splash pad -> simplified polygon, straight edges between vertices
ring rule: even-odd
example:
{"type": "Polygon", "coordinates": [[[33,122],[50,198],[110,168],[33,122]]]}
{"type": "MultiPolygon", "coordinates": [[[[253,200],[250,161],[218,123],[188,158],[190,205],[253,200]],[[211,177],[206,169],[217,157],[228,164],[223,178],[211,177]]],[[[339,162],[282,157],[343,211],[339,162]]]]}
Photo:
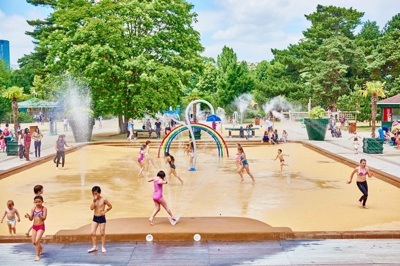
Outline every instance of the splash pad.
{"type": "MultiPolygon", "coordinates": [[[[183,195],[176,193],[182,187],[177,180],[172,180],[165,190],[165,197],[172,210],[184,201],[181,221],[175,226],[171,226],[164,212],[160,212],[155,221],[155,227],[150,227],[147,220],[154,206],[151,199],[152,188],[146,180],[155,174],[159,169],[150,169],[145,178],[137,178],[138,166],[132,161],[138,147],[124,143],[111,143],[100,145],[89,145],[83,148],[88,155],[85,186],[80,185],[80,157],[77,151],[67,154],[68,168],[64,171],[54,171],[50,161],[0,180],[4,192],[0,197],[1,202],[6,202],[10,194],[20,213],[26,212],[32,204],[32,187],[40,182],[45,188],[45,204],[49,209],[49,215],[46,224],[46,234],[53,235],[64,233],[65,238],[59,237],[60,241],[87,241],[89,237],[87,226],[91,223],[92,213],[89,209],[92,185],[100,185],[104,195],[113,203],[113,209],[107,216],[107,237],[110,241],[127,240],[123,235],[129,236],[128,230],[135,228],[140,231],[131,238],[142,242],[149,233],[154,236],[154,241],[167,240],[191,240],[195,232],[201,234],[202,240],[213,240],[212,236],[220,235],[219,240],[244,240],[243,236],[261,239],[261,235],[250,229],[270,230],[269,237],[290,238],[302,233],[313,232],[329,234],[333,237],[343,234],[356,235],[375,230],[393,230],[400,219],[399,214],[394,211],[399,198],[398,189],[375,178],[369,180],[371,195],[368,201],[371,207],[368,211],[358,208],[355,202],[359,193],[354,185],[347,185],[346,181],[352,168],[309,149],[300,144],[286,144],[279,147],[291,156],[288,160],[289,168],[281,174],[279,164],[273,161],[277,147],[249,144],[244,147],[257,182],[253,187],[248,179],[246,184],[240,184],[233,158],[216,157],[216,147],[213,141],[199,143],[198,171],[194,172],[187,172],[187,160],[177,143],[171,147],[177,159],[177,170],[190,189],[182,191],[183,195]],[[223,229],[234,229],[239,231],[223,231],[223,229]],[[198,231],[200,224],[205,231],[198,231]],[[212,233],[208,233],[211,228],[216,229],[212,233]]],[[[31,223],[23,219],[17,226],[17,233],[22,234],[31,223]]],[[[166,168],[163,159],[155,159],[156,164],[161,170],[166,168]]],[[[1,226],[0,235],[7,235],[6,226],[1,226]]],[[[228,144],[231,153],[236,151],[232,142],[228,144]]]]}

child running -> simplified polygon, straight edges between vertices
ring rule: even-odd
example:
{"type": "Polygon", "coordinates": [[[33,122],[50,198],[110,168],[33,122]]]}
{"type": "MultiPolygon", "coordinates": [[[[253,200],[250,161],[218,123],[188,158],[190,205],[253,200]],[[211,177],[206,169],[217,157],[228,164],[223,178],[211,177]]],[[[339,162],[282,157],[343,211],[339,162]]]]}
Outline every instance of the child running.
{"type": "Polygon", "coordinates": [[[361,141],[361,137],[358,135],[357,134],[356,130],[355,132],[354,130],[353,136],[350,137],[349,140],[352,139],[353,139],[353,143],[354,153],[357,154],[358,154],[359,142],[360,139],[361,141]]]}
{"type": "Polygon", "coordinates": [[[30,214],[26,213],[24,218],[28,218],[31,222],[33,219],[32,244],[36,246],[36,256],[35,261],[39,261],[42,254],[43,247],[42,246],[40,242],[43,235],[45,231],[45,226],[44,221],[46,220],[47,216],[47,209],[43,204],[43,197],[39,195],[38,195],[34,197],[34,202],[35,206],[31,210],[30,214]]]}
{"type": "Polygon", "coordinates": [[[284,163],[284,157],[282,156],[290,156],[288,155],[282,154],[282,150],[280,149],[278,149],[278,153],[275,159],[274,158],[274,162],[277,158],[278,159],[280,160],[280,167],[281,171],[283,170],[283,166],[288,166],[288,165],[284,163]]]}
{"type": "Polygon", "coordinates": [[[163,185],[168,184],[168,181],[164,180],[166,175],[164,171],[159,171],[156,178],[152,178],[147,181],[149,182],[153,182],[154,187],[153,200],[155,205],[155,209],[149,219],[150,225],[154,226],[153,222],[155,217],[160,210],[160,204],[165,209],[170,216],[172,221],[172,225],[176,224],[177,220],[172,214],[172,213],[163,197],[163,185]]]}
{"type": "MultiPolygon", "coordinates": [[[[40,195],[44,194],[43,193],[43,186],[41,185],[35,185],[33,191],[34,189],[34,192],[35,196],[40,195]]],[[[32,225],[25,234],[28,238],[30,234],[30,232],[32,229],[33,225],[32,225]]]]}
{"type": "Polygon", "coordinates": [[[94,210],[94,214],[91,229],[91,236],[93,247],[86,252],[90,253],[98,250],[96,240],[96,232],[99,225],[100,227],[100,231],[102,246],[102,252],[104,253],[106,252],[105,245],[105,234],[106,220],[105,213],[111,210],[112,206],[109,201],[105,198],[101,196],[101,188],[98,186],[94,186],[92,189],[93,200],[90,207],[91,210],[94,210]],[[107,205],[107,209],[105,208],[107,205]]]}
{"type": "Polygon", "coordinates": [[[5,211],[1,221],[2,224],[5,217],[6,215],[7,217],[7,223],[9,230],[10,237],[12,234],[16,235],[16,223],[17,221],[20,222],[20,216],[17,209],[15,207],[14,209],[14,204],[13,200],[8,200],[7,203],[7,209],[5,209],[5,211]],[[16,221],[16,215],[18,219],[16,221]]]}
{"type": "Polygon", "coordinates": [[[170,167],[169,172],[169,180],[171,180],[172,174],[180,181],[183,186],[183,180],[177,175],[176,170],[175,161],[174,157],[167,152],[165,154],[165,159],[166,163],[168,163],[170,167]]]}
{"type": "Polygon", "coordinates": [[[152,156],[150,154],[150,145],[151,141],[149,140],[147,140],[145,144],[145,158],[147,162],[146,166],[146,170],[148,170],[148,167],[150,163],[152,164],[155,169],[156,167],[153,160],[152,156]]]}
{"type": "Polygon", "coordinates": [[[370,169],[366,166],[366,162],[365,158],[360,160],[360,165],[354,169],[350,176],[350,180],[346,183],[350,184],[352,181],[353,177],[357,172],[357,177],[356,181],[358,189],[364,194],[360,197],[359,202],[361,206],[361,207],[366,208],[366,203],[368,196],[368,187],[366,177],[372,177],[373,173],[368,170],[370,169]]]}
{"type": "Polygon", "coordinates": [[[254,176],[251,173],[249,168],[249,164],[247,161],[246,155],[244,152],[242,147],[238,147],[238,155],[240,156],[241,160],[241,166],[237,171],[239,174],[241,178],[241,183],[244,183],[243,170],[245,170],[249,176],[250,176],[252,180],[252,184],[256,183],[255,182],[254,176]]]}
{"type": "Polygon", "coordinates": [[[142,145],[140,148],[139,155],[137,160],[139,164],[140,168],[140,170],[138,174],[139,177],[143,177],[143,173],[145,165],[144,162],[145,149],[145,145],[142,145]]]}

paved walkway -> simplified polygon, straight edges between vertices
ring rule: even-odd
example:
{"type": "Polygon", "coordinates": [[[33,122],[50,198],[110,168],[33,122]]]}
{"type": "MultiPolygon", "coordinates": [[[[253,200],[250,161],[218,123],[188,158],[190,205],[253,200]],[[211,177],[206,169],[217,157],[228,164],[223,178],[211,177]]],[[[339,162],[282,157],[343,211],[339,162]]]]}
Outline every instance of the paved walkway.
{"type": "MultiPolygon", "coordinates": [[[[400,265],[400,239],[350,239],[332,240],[293,240],[258,242],[170,242],[150,243],[142,242],[120,243],[115,242],[107,244],[108,253],[104,254],[99,253],[87,254],[86,250],[91,246],[87,243],[83,244],[45,244],[45,251],[40,262],[35,263],[35,265],[242,265],[246,264],[257,265],[288,265],[329,264],[333,265],[344,264],[368,265],[375,264],[385,264],[400,265]]],[[[360,158],[365,158],[371,168],[381,171],[398,179],[400,172],[400,152],[386,144],[382,155],[359,154],[354,156],[350,134],[343,132],[343,138],[333,138],[327,133],[326,141],[320,142],[307,140],[306,130],[298,123],[285,123],[276,125],[280,132],[283,128],[288,131],[290,139],[297,141],[304,141],[323,152],[334,154],[341,160],[348,163],[357,164],[360,158]]],[[[30,244],[19,244],[0,244],[0,265],[28,265],[34,262],[34,247],[30,244]]],[[[8,156],[0,153],[0,174],[6,170],[30,163],[13,156],[8,156]]],[[[42,156],[54,155],[54,146],[57,136],[49,136],[47,129],[43,128],[44,137],[42,147],[42,156]]],[[[95,128],[93,137],[97,139],[105,135],[116,134],[116,120],[103,121],[103,129],[95,128]]],[[[68,143],[75,145],[71,131],[65,132],[68,143]]],[[[369,132],[360,132],[359,134],[365,137],[369,137],[369,132]]],[[[262,130],[259,130],[256,135],[260,136],[262,130]]],[[[33,162],[36,160],[33,155],[33,162]]],[[[59,122],[59,127],[63,125],[59,122]]]]}
{"type": "Polygon", "coordinates": [[[186,265],[323,265],[351,265],[400,265],[400,240],[384,240],[374,239],[372,240],[313,240],[253,242],[189,242],[179,243],[175,242],[161,243],[146,242],[116,243],[106,243],[107,253],[95,252],[87,255],[86,250],[91,248],[90,243],[80,244],[45,244],[42,259],[38,262],[34,262],[34,257],[35,248],[29,244],[0,244],[0,265],[186,265]]]}

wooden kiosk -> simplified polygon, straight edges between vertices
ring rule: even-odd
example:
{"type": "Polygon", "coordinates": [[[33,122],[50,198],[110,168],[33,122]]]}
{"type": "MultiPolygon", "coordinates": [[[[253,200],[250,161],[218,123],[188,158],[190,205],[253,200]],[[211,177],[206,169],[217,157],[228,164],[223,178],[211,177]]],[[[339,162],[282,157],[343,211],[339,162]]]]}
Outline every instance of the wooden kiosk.
{"type": "Polygon", "coordinates": [[[378,107],[382,108],[382,127],[385,126],[389,128],[391,130],[392,125],[393,121],[400,120],[400,94],[388,98],[380,101],[377,104],[378,107]]]}

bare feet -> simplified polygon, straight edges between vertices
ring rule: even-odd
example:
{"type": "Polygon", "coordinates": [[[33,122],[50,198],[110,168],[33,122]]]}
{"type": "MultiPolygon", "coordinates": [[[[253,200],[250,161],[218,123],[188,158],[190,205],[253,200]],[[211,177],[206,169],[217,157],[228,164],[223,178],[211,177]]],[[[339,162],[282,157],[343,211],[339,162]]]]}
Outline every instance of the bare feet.
{"type": "Polygon", "coordinates": [[[243,183],[241,184],[245,183],[245,181],[243,178],[240,183],[243,183]]]}
{"type": "Polygon", "coordinates": [[[91,253],[96,251],[99,249],[96,247],[92,247],[91,249],[87,250],[87,253],[91,253]]]}
{"type": "Polygon", "coordinates": [[[254,181],[253,179],[251,184],[255,185],[253,184],[255,184],[255,179],[254,181]]]}
{"type": "Polygon", "coordinates": [[[150,225],[153,226],[154,224],[153,223],[153,219],[149,219],[150,225]]]}
{"type": "Polygon", "coordinates": [[[106,253],[106,250],[104,246],[102,246],[101,250],[102,248],[102,253],[106,253]]]}
{"type": "Polygon", "coordinates": [[[40,256],[36,256],[35,261],[39,261],[40,260],[40,256]]]}

